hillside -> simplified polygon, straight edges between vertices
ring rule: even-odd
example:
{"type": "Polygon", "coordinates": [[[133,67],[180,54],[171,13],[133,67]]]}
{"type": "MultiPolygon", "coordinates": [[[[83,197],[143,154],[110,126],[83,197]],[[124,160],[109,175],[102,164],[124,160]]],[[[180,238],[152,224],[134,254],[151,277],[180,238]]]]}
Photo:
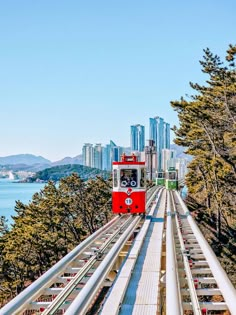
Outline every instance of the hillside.
{"type": "Polygon", "coordinates": [[[193,160],[192,159],[192,156],[189,155],[185,153],[185,150],[187,150],[187,148],[180,146],[176,144],[171,144],[170,147],[171,150],[175,150],[176,152],[176,158],[184,158],[188,160],[189,161],[193,160]]]}
{"type": "Polygon", "coordinates": [[[62,165],[71,164],[81,164],[82,166],[83,162],[82,154],[80,155],[78,155],[72,158],[73,157],[66,157],[58,161],[54,162],[52,162],[52,166],[62,165]]]}
{"type": "Polygon", "coordinates": [[[62,178],[70,175],[73,173],[77,173],[82,179],[86,180],[90,178],[95,178],[96,176],[100,176],[104,178],[109,178],[110,176],[110,172],[104,171],[98,169],[76,164],[71,164],[67,165],[57,166],[45,169],[36,173],[33,177],[29,177],[26,181],[28,182],[43,181],[53,180],[54,181],[58,181],[62,178]]]}

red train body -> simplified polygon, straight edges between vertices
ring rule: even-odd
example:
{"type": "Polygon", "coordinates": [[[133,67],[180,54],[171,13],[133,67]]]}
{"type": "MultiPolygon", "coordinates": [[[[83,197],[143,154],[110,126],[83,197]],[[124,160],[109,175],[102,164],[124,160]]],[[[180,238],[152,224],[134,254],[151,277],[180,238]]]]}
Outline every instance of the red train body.
{"type": "Polygon", "coordinates": [[[113,181],[112,204],[112,209],[113,213],[125,213],[138,214],[145,213],[146,199],[146,183],[145,166],[145,162],[139,162],[137,156],[133,155],[130,156],[122,155],[122,158],[120,162],[113,162],[113,181]]]}

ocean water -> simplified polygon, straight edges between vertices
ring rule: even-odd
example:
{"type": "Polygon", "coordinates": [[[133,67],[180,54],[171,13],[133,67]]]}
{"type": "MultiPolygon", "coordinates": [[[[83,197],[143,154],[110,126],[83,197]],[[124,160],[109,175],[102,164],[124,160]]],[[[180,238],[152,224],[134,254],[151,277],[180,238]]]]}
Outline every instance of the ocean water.
{"type": "Polygon", "coordinates": [[[11,216],[16,214],[14,210],[15,204],[16,201],[19,200],[24,203],[27,204],[31,201],[33,194],[40,191],[45,185],[46,184],[38,183],[19,183],[15,181],[7,179],[4,179],[0,178],[0,216],[5,216],[8,221],[7,223],[10,224],[13,222],[11,216]]]}
{"type": "Polygon", "coordinates": [[[183,199],[187,197],[188,191],[186,186],[184,186],[181,191],[181,196],[183,199]]]}

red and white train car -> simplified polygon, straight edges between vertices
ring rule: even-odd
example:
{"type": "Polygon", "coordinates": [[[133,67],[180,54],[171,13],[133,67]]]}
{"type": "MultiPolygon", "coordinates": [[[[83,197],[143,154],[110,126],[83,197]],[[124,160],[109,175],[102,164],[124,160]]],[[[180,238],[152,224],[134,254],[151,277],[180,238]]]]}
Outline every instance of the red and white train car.
{"type": "Polygon", "coordinates": [[[130,156],[123,154],[120,162],[113,162],[113,181],[112,204],[112,209],[113,213],[125,213],[138,214],[145,213],[146,199],[146,183],[145,166],[145,162],[139,162],[138,157],[134,154],[130,156]]]}

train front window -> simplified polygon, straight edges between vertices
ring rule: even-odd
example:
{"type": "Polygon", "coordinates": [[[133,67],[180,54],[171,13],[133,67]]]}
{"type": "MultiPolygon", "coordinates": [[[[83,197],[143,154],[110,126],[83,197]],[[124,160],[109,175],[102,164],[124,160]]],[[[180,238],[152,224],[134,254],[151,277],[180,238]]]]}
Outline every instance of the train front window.
{"type": "Polygon", "coordinates": [[[113,172],[113,187],[118,187],[118,182],[117,169],[114,169],[113,172]]]}
{"type": "Polygon", "coordinates": [[[120,186],[123,187],[137,187],[137,169],[121,169],[120,174],[120,186]]]}
{"type": "Polygon", "coordinates": [[[175,180],[176,178],[176,172],[169,172],[169,179],[171,180],[175,180]]]}

